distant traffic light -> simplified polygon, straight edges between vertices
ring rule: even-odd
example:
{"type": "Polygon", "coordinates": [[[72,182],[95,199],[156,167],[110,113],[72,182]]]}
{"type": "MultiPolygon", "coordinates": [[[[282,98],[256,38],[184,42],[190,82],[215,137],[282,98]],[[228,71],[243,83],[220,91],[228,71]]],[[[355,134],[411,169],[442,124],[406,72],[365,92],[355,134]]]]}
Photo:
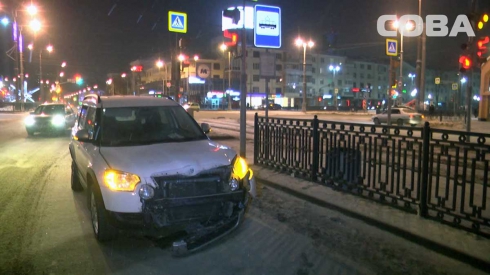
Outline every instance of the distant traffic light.
{"type": "Polygon", "coordinates": [[[482,30],[486,22],[487,23],[489,20],[489,15],[487,13],[483,13],[485,14],[482,14],[477,24],[477,28],[480,30],[482,30]]]}
{"type": "Polygon", "coordinates": [[[477,54],[479,62],[480,63],[485,63],[489,55],[490,49],[490,37],[488,36],[483,38],[482,38],[477,41],[477,54]]]}
{"type": "Polygon", "coordinates": [[[459,59],[460,67],[460,72],[465,72],[471,68],[472,66],[472,61],[468,55],[461,55],[459,59]]]}
{"type": "Polygon", "coordinates": [[[79,75],[76,75],[75,77],[75,81],[77,85],[82,85],[84,81],[83,82],[83,78],[79,75]]]}

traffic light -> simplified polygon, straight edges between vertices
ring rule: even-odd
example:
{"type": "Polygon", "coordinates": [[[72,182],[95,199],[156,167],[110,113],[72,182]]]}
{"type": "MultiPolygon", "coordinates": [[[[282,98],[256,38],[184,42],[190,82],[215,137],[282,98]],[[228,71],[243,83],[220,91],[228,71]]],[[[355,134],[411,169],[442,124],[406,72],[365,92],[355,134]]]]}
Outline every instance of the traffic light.
{"type": "Polygon", "coordinates": [[[482,63],[486,62],[489,55],[490,43],[490,38],[489,36],[485,36],[487,37],[482,38],[477,41],[477,56],[480,63],[482,63]]]}
{"type": "Polygon", "coordinates": [[[75,81],[77,85],[82,85],[83,83],[83,79],[80,75],[76,75],[75,77],[75,81]]]}
{"type": "Polygon", "coordinates": [[[228,47],[236,47],[238,43],[238,33],[234,32],[230,32],[229,30],[225,30],[224,33],[224,37],[227,38],[229,39],[223,43],[228,47]]]}
{"type": "Polygon", "coordinates": [[[486,13],[485,13],[481,15],[479,20],[477,24],[477,26],[478,30],[482,30],[486,22],[487,23],[489,20],[489,15],[486,13]]]}
{"type": "Polygon", "coordinates": [[[318,97],[318,102],[321,102],[322,101],[322,97],[318,97]]]}
{"type": "Polygon", "coordinates": [[[472,61],[470,57],[467,55],[461,55],[459,59],[460,67],[459,71],[463,73],[470,69],[471,69],[472,65],[472,61]]]}
{"type": "Polygon", "coordinates": [[[229,18],[231,18],[233,24],[237,24],[240,20],[240,11],[236,8],[235,8],[231,10],[229,9],[227,9],[223,11],[223,16],[229,18]]]}

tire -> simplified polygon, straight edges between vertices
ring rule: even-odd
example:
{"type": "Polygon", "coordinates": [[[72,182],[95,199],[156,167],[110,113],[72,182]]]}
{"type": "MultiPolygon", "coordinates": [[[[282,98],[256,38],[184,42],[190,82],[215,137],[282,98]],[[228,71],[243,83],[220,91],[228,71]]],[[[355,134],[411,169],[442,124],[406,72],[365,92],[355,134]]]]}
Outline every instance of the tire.
{"type": "Polygon", "coordinates": [[[96,238],[99,242],[105,242],[113,240],[117,238],[118,230],[110,224],[107,218],[106,210],[103,201],[98,184],[92,183],[89,189],[88,193],[90,205],[89,204],[90,212],[91,222],[94,234],[96,238]]]}
{"type": "Polygon", "coordinates": [[[381,124],[379,118],[374,118],[373,122],[374,122],[375,125],[380,125],[381,124]]]}
{"type": "Polygon", "coordinates": [[[83,188],[80,182],[78,171],[76,164],[73,160],[72,162],[71,173],[71,189],[76,192],[79,192],[83,190],[83,188]]]}
{"type": "Polygon", "coordinates": [[[404,124],[403,120],[402,119],[398,119],[397,121],[397,125],[399,126],[403,126],[404,124]]]}

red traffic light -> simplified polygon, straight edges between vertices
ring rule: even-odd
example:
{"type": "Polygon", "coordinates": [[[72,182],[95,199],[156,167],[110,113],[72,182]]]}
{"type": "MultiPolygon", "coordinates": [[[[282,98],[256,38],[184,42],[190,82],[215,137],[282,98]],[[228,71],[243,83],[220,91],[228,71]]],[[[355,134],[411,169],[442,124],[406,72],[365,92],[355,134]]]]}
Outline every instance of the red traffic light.
{"type": "Polygon", "coordinates": [[[490,48],[489,42],[490,44],[490,38],[487,36],[477,41],[477,45],[478,49],[477,54],[479,58],[483,58],[486,59],[486,56],[488,52],[489,46],[490,48]]]}
{"type": "Polygon", "coordinates": [[[225,41],[224,44],[229,47],[233,47],[237,46],[238,40],[238,34],[234,32],[231,32],[227,30],[225,30],[224,33],[224,37],[230,39],[229,41],[225,41]]]}
{"type": "Polygon", "coordinates": [[[470,69],[472,65],[472,63],[471,59],[467,56],[464,55],[459,58],[459,62],[461,66],[461,68],[462,68],[466,70],[470,69]]]}

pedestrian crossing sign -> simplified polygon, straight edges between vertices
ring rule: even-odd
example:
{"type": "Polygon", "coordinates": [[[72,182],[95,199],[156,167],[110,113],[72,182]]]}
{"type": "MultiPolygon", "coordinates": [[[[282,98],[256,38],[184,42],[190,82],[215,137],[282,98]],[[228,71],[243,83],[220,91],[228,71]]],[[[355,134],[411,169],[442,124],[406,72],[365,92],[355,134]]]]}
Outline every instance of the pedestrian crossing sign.
{"type": "Polygon", "coordinates": [[[168,23],[169,31],[173,32],[186,33],[187,31],[187,14],[181,12],[169,11],[168,15],[169,25],[168,23]]]}
{"type": "Polygon", "coordinates": [[[395,39],[386,39],[386,55],[389,56],[397,56],[398,54],[398,41],[395,39]]]}

